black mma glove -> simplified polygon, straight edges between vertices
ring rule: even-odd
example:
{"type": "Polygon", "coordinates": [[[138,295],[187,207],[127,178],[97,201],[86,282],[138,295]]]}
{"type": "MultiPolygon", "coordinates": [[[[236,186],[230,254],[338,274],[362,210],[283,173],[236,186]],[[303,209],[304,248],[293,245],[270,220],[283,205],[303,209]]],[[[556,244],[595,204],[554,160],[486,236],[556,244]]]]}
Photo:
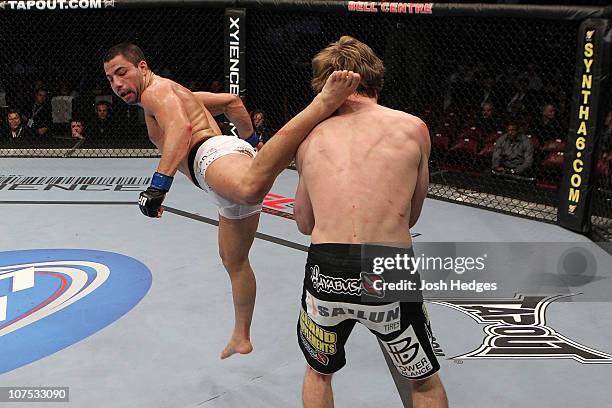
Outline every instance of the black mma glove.
{"type": "Polygon", "coordinates": [[[153,176],[151,183],[147,190],[140,193],[138,203],[141,211],[145,216],[156,218],[161,216],[160,210],[166,194],[169,190],[172,183],[173,177],[167,176],[157,172],[153,176]]]}

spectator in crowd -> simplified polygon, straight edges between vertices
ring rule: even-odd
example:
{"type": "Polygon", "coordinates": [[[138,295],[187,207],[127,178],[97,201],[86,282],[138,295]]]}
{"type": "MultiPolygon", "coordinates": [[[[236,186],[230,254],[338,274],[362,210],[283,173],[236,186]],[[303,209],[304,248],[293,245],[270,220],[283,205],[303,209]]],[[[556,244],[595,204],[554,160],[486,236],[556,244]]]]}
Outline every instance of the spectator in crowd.
{"type": "Polygon", "coordinates": [[[82,122],[80,119],[74,118],[70,121],[71,135],[71,137],[75,140],[85,139],[84,131],[84,127],[82,122]]]}
{"type": "Polygon", "coordinates": [[[48,91],[44,88],[39,88],[35,91],[33,104],[30,110],[25,109],[26,126],[34,133],[40,136],[44,136],[49,132],[52,116],[52,111],[51,106],[48,100],[48,91]]]}
{"type": "Polygon", "coordinates": [[[492,161],[492,172],[496,175],[509,175],[527,176],[530,172],[533,161],[533,146],[529,140],[525,135],[519,133],[518,125],[511,121],[507,126],[507,131],[496,143],[492,161]]]}
{"type": "Polygon", "coordinates": [[[253,128],[259,137],[262,144],[265,144],[273,135],[267,126],[265,114],[262,110],[256,109],[251,111],[250,115],[253,128]]]}
{"type": "Polygon", "coordinates": [[[542,80],[537,71],[537,65],[532,62],[527,65],[525,71],[519,75],[518,80],[525,80],[527,84],[527,89],[531,91],[539,92],[543,88],[544,84],[542,80]]]}
{"type": "Polygon", "coordinates": [[[447,79],[447,90],[444,97],[443,109],[445,110],[463,106],[469,103],[469,98],[471,94],[469,91],[472,87],[476,73],[476,69],[471,65],[460,63],[452,74],[447,79]]]}
{"type": "Polygon", "coordinates": [[[612,109],[607,114],[605,120],[605,127],[602,133],[602,139],[600,143],[601,149],[601,158],[604,164],[604,166],[609,168],[612,164],[612,109]]]}
{"type": "Polygon", "coordinates": [[[96,84],[91,91],[80,94],[77,98],[73,100],[73,115],[84,119],[88,121],[93,121],[96,117],[95,113],[98,102],[105,101],[110,105],[113,101],[113,97],[106,87],[100,84],[96,84]]]}
{"type": "Polygon", "coordinates": [[[477,92],[475,102],[475,107],[484,108],[485,103],[491,103],[496,106],[499,106],[500,102],[500,97],[496,89],[496,85],[495,80],[492,75],[485,74],[480,82],[480,88],[477,92]]]}
{"type": "Polygon", "coordinates": [[[531,110],[535,105],[535,97],[532,91],[529,90],[528,85],[528,81],[525,77],[521,79],[516,81],[515,86],[515,91],[509,100],[507,104],[507,113],[515,114],[519,111],[531,110]]]}
{"type": "Polygon", "coordinates": [[[217,80],[213,80],[210,85],[209,88],[209,92],[218,93],[223,92],[223,85],[221,81],[217,80]]]}
{"type": "Polygon", "coordinates": [[[7,93],[4,85],[2,79],[0,79],[0,108],[6,108],[7,106],[7,93]]]}
{"type": "Polygon", "coordinates": [[[607,145],[607,150],[611,150],[612,152],[612,110],[610,110],[607,114],[605,120],[605,125],[603,142],[603,146],[606,147],[607,145]]]}
{"type": "Polygon", "coordinates": [[[503,126],[501,118],[497,115],[495,111],[493,102],[489,101],[483,102],[482,109],[480,115],[476,119],[475,126],[481,130],[487,135],[503,130],[503,126]]]}
{"type": "Polygon", "coordinates": [[[9,109],[6,118],[7,126],[1,139],[3,144],[1,145],[13,147],[16,145],[23,145],[29,141],[31,134],[29,129],[24,126],[19,111],[15,109],[9,109]]]}
{"type": "Polygon", "coordinates": [[[556,118],[556,107],[551,103],[546,103],[542,108],[540,119],[531,126],[531,133],[536,136],[544,143],[553,140],[565,140],[566,136],[560,124],[556,118]]]}
{"type": "Polygon", "coordinates": [[[111,141],[111,137],[116,137],[116,128],[112,119],[110,108],[110,104],[105,100],[99,100],[95,106],[95,118],[89,127],[88,125],[88,133],[90,138],[96,146],[102,146],[111,141]]]}

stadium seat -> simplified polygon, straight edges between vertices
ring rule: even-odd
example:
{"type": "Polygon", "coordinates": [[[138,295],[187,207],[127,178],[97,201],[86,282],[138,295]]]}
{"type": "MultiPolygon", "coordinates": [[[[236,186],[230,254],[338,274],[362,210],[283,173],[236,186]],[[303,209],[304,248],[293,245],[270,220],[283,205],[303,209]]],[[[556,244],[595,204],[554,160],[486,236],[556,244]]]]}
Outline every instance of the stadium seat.
{"type": "Polygon", "coordinates": [[[544,142],[541,146],[541,150],[545,152],[565,152],[566,142],[560,139],[554,139],[556,140],[551,140],[544,142]]]}
{"type": "Polygon", "coordinates": [[[558,189],[560,181],[562,176],[564,160],[564,152],[550,152],[541,163],[539,174],[536,184],[538,187],[548,189],[558,189]]]}

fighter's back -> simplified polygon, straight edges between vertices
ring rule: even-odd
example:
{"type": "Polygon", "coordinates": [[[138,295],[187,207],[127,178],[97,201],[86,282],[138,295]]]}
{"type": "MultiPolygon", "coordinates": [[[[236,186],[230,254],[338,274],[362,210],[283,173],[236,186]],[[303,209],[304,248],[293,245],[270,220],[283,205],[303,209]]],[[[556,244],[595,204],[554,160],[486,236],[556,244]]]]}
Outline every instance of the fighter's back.
{"type": "MultiPolygon", "coordinates": [[[[145,101],[150,98],[154,98],[163,102],[170,95],[174,95],[180,99],[185,114],[190,124],[192,131],[192,135],[190,139],[190,148],[203,139],[222,134],[219,129],[210,112],[193,92],[178,83],[166,78],[155,76],[155,79],[143,94],[143,100],[145,101]]],[[[147,115],[146,119],[149,136],[152,141],[160,150],[163,155],[164,147],[164,133],[159,126],[154,116],[147,115]]],[[[188,177],[190,177],[188,167],[187,156],[181,162],[178,169],[188,177]]]]}
{"type": "MultiPolygon", "coordinates": [[[[409,230],[410,225],[412,200],[417,183],[423,183],[422,173],[426,171],[429,147],[426,127],[420,119],[406,113],[389,109],[369,101],[348,103],[339,115],[330,118],[316,127],[298,151],[298,162],[306,189],[313,205],[315,223],[312,235],[312,243],[333,242],[355,243],[360,242],[411,242],[409,230]]],[[[417,197],[421,202],[418,206],[419,213],[423,197],[417,197]]]]}

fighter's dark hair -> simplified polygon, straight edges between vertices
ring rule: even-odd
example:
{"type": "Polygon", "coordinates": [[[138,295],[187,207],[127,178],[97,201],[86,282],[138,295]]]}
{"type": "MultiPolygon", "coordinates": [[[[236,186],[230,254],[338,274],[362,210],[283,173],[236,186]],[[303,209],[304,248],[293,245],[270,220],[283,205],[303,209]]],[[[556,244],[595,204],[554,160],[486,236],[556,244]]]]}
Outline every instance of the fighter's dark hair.
{"type": "Polygon", "coordinates": [[[136,67],[140,61],[145,61],[145,57],[143,52],[137,45],[129,43],[122,43],[114,46],[109,49],[104,56],[103,60],[104,64],[110,61],[117,56],[121,55],[129,61],[136,67]]]}

